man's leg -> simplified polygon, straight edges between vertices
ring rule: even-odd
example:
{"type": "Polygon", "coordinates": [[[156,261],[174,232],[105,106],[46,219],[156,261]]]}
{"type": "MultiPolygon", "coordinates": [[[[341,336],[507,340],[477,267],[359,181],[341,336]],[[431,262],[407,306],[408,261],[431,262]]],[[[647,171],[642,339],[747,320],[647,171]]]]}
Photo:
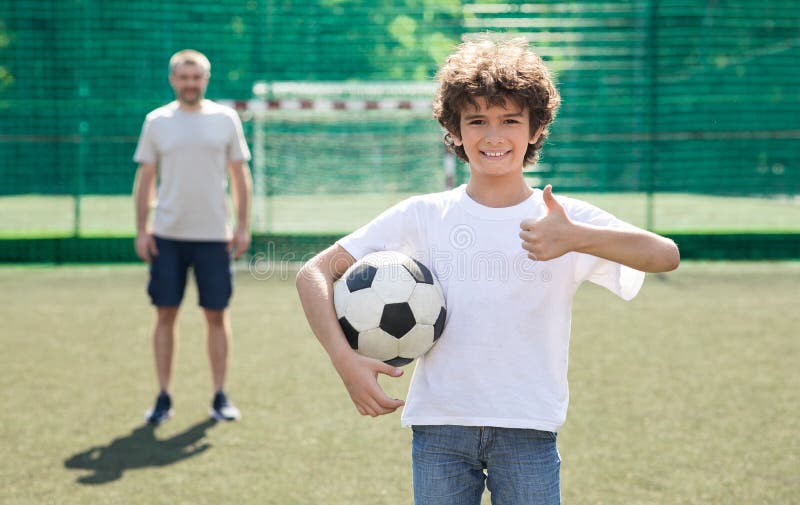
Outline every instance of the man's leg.
{"type": "Polygon", "coordinates": [[[211,368],[213,385],[215,392],[210,411],[211,417],[218,421],[232,421],[240,419],[241,413],[227,397],[224,391],[224,387],[228,363],[228,359],[231,342],[231,331],[227,311],[221,310],[204,309],[207,326],[207,348],[211,368]]]}
{"type": "Polygon", "coordinates": [[[153,348],[159,393],[153,408],[146,412],[146,421],[152,424],[158,424],[169,419],[172,413],[170,391],[173,366],[176,349],[176,334],[175,325],[185,286],[188,263],[181,251],[183,245],[177,241],[155,238],[160,253],[152,259],[150,266],[150,280],[148,288],[152,303],[156,308],[156,320],[153,332],[153,348]]]}
{"type": "Polygon", "coordinates": [[[198,243],[194,251],[194,267],[199,296],[199,304],[203,308],[207,329],[207,350],[210,364],[214,394],[210,413],[213,418],[220,421],[232,421],[240,418],[240,412],[228,399],[224,391],[224,387],[227,374],[232,335],[227,307],[232,293],[232,270],[231,259],[224,242],[211,242],[209,243],[198,243]]]}
{"type": "Polygon", "coordinates": [[[154,332],[153,345],[157,378],[160,390],[168,394],[170,393],[171,380],[175,354],[176,342],[176,333],[175,329],[177,316],[179,308],[178,306],[171,307],[156,307],[157,314],[154,332]]]}
{"type": "Polygon", "coordinates": [[[231,333],[228,315],[226,310],[219,310],[203,309],[206,321],[207,329],[207,349],[211,370],[213,387],[215,392],[223,390],[227,370],[229,349],[231,345],[231,333]]]}

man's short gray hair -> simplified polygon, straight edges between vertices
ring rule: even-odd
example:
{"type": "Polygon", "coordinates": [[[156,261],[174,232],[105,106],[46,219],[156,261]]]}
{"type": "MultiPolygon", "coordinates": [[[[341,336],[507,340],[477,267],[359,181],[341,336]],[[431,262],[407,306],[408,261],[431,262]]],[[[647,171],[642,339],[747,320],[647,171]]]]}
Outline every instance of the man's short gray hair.
{"type": "Polygon", "coordinates": [[[210,75],[210,69],[211,67],[210,62],[206,56],[198,51],[190,49],[185,49],[175,53],[170,59],[169,64],[169,69],[170,73],[174,73],[178,65],[185,64],[191,64],[196,65],[203,69],[206,75],[210,75]]]}

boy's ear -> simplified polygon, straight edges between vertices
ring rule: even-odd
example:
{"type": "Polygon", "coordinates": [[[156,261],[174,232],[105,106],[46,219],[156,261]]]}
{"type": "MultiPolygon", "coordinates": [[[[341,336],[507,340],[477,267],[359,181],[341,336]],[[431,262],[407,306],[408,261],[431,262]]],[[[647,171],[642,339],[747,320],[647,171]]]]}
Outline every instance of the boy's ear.
{"type": "Polygon", "coordinates": [[[451,132],[449,134],[451,139],[452,139],[455,146],[461,146],[464,144],[459,136],[451,132]]]}
{"type": "Polygon", "coordinates": [[[545,125],[541,125],[532,136],[529,142],[529,144],[533,144],[537,142],[545,127],[545,125]]]}

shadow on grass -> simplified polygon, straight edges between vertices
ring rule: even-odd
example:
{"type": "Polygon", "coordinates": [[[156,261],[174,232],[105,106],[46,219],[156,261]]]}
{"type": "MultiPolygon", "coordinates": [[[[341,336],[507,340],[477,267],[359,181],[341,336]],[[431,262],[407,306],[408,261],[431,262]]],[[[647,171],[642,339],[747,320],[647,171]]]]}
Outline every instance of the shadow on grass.
{"type": "Polygon", "coordinates": [[[213,420],[206,420],[195,425],[183,432],[166,439],[160,440],[155,437],[155,428],[151,425],[144,425],[133,430],[130,434],[113,440],[108,445],[92,447],[71,456],[64,461],[64,466],[69,469],[90,470],[93,474],[81,476],[77,479],[78,483],[89,485],[103,484],[120,479],[125,471],[138,468],[167,466],[200,454],[209,449],[211,445],[203,441],[207,430],[217,423],[213,420]]]}

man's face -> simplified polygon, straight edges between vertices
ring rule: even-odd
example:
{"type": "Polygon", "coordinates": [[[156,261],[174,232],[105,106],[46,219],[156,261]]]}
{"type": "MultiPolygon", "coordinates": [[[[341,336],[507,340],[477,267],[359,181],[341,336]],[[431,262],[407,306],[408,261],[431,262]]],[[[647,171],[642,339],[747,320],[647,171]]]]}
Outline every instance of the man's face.
{"type": "Polygon", "coordinates": [[[204,97],[209,78],[208,74],[199,65],[188,63],[183,63],[176,66],[174,70],[169,76],[169,80],[178,100],[183,104],[188,105],[196,105],[200,103],[204,97]]]}

